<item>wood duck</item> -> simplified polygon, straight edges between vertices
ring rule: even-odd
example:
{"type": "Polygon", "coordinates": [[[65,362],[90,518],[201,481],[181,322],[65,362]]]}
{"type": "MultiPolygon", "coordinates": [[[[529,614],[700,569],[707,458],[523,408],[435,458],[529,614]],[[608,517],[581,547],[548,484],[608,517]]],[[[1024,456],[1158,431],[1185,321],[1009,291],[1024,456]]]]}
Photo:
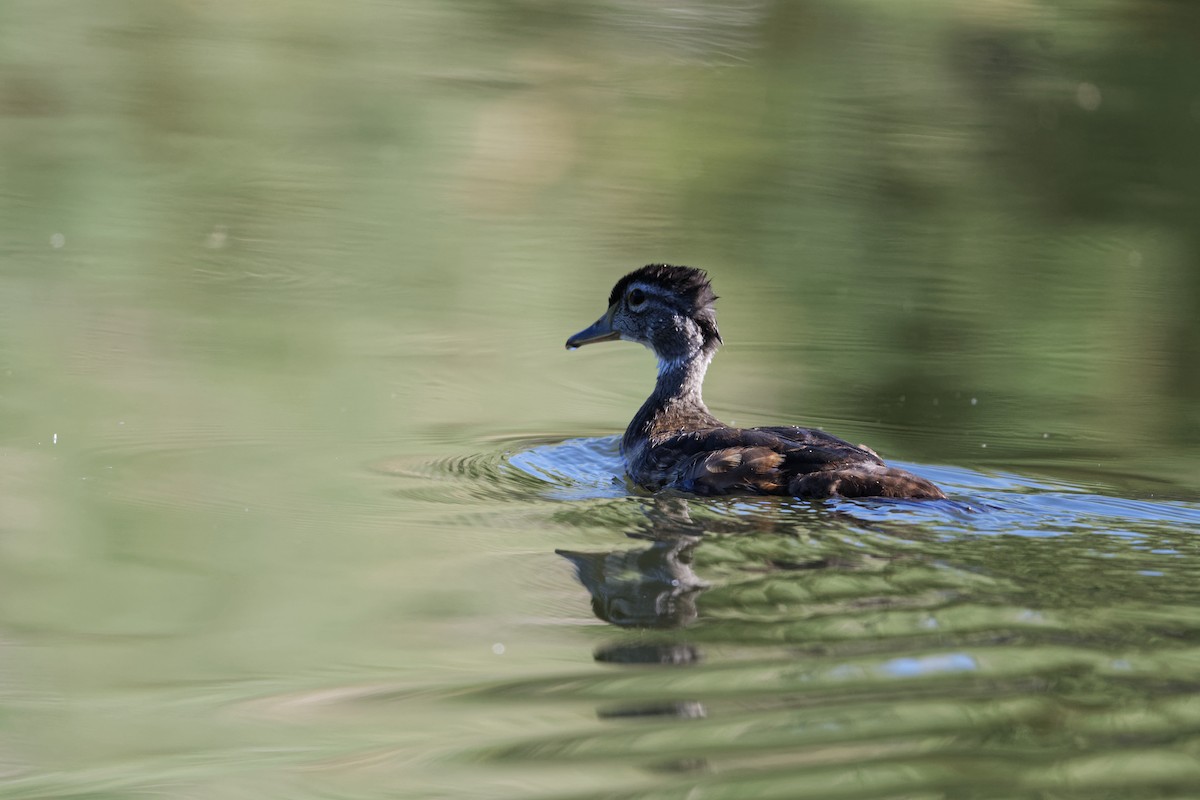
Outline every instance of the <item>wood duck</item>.
{"type": "Polygon", "coordinates": [[[626,274],[614,285],[605,314],[592,326],[568,338],[566,348],[574,350],[582,345],[619,339],[640,343],[652,350],[658,359],[658,376],[654,390],[625,431],[620,448],[632,481],[650,490],[671,489],[702,495],[753,493],[811,498],[880,496],[897,498],[938,499],[946,497],[932,482],[885,464],[871,448],[856,446],[821,431],[792,426],[732,428],[717,420],[703,403],[701,389],[706,370],[722,339],[717,327],[714,303],[716,299],[705,271],[689,267],[655,263],[626,274]]]}

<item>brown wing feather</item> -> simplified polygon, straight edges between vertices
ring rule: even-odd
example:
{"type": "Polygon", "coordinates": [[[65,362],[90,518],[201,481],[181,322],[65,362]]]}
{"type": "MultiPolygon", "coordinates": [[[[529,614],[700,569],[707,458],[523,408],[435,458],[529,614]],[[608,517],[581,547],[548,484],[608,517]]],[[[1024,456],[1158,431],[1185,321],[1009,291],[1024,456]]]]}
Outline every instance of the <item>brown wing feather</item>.
{"type": "Polygon", "coordinates": [[[812,498],[845,497],[884,497],[926,499],[945,499],[945,494],[931,482],[900,469],[876,464],[861,464],[794,476],[788,484],[788,493],[798,497],[812,498]]]}
{"type": "Polygon", "coordinates": [[[751,429],[711,428],[674,435],[658,440],[648,450],[634,478],[647,486],[667,486],[696,494],[711,495],[739,492],[786,495],[810,498],[875,496],[918,498],[941,498],[945,496],[932,483],[897,468],[888,467],[871,449],[854,445],[820,431],[789,426],[751,429]]]}
{"type": "Polygon", "coordinates": [[[674,481],[678,486],[696,494],[709,495],[723,494],[733,491],[746,491],[764,493],[779,493],[785,482],[778,468],[785,458],[767,447],[732,447],[701,454],[690,460],[682,473],[674,481]]]}

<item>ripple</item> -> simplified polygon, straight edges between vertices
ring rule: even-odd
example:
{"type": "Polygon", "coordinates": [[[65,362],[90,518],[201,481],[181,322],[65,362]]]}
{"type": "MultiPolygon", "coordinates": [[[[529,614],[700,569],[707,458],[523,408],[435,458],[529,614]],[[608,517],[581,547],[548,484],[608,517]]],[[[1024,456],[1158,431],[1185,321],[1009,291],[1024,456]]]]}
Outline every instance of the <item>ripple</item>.
{"type": "Polygon", "coordinates": [[[1195,605],[1200,508],[1187,502],[1111,497],[1072,483],[1003,472],[905,464],[949,488],[954,500],[922,503],[873,499],[816,502],[774,497],[693,498],[672,493],[633,495],[623,485],[615,438],[507,442],[506,448],[424,469],[426,479],[483,483],[546,512],[556,530],[597,530],[599,549],[559,549],[577,578],[606,639],[592,645],[594,668],[464,687],[458,697],[525,715],[537,707],[594,706],[594,725],[491,743],[460,753],[459,760],[592,771],[637,769],[642,784],[627,789],[610,786],[574,797],[877,797],[933,794],[972,797],[1107,796],[1175,796],[1200,775],[1193,760],[1200,723],[1197,640],[1200,624],[1195,605]]]}
{"type": "MultiPolygon", "coordinates": [[[[703,785],[704,796],[829,797],[879,797],[882,789],[914,791],[956,787],[972,789],[971,796],[1041,796],[1024,792],[1055,790],[1099,791],[1110,778],[1131,789],[1172,785],[1195,778],[1196,766],[1161,744],[1200,726],[1200,704],[1181,694],[1195,689],[1152,680],[1193,669],[1193,650],[1155,657],[1115,658],[1101,647],[996,645],[849,657],[807,654],[741,661],[727,657],[708,664],[656,660],[658,666],[640,668],[621,661],[603,672],[507,682],[475,690],[527,709],[531,703],[561,704],[582,699],[600,704],[598,726],[572,734],[535,735],[464,754],[467,759],[519,764],[642,766],[647,785],[628,794],[609,791],[580,796],[685,797],[703,785]],[[981,769],[996,794],[979,794],[981,769]],[[1156,765],[1155,769],[1132,768],[1143,755],[1156,765]],[[891,784],[899,768],[906,777],[904,787],[891,784]]],[[[1185,733],[1179,742],[1189,751],[1196,741],[1185,733]]]]}
{"type": "Polygon", "coordinates": [[[620,498],[629,494],[618,449],[619,437],[561,439],[549,437],[506,439],[500,448],[448,457],[429,462],[407,463],[396,459],[373,465],[375,471],[414,480],[418,484],[399,490],[403,496],[430,502],[460,502],[464,500],[529,502],[539,500],[575,501],[620,498]]]}
{"type": "Polygon", "coordinates": [[[1077,484],[1004,472],[896,462],[898,466],[923,474],[946,488],[951,500],[915,502],[882,498],[836,499],[816,502],[786,497],[736,496],[697,499],[669,492],[651,496],[636,493],[626,479],[617,436],[569,438],[547,437],[511,437],[484,443],[491,447],[471,453],[415,463],[395,460],[375,464],[375,471],[414,481],[397,492],[405,497],[436,503],[460,503],[465,500],[534,503],[539,501],[574,502],[634,498],[652,515],[669,497],[687,505],[687,520],[675,519],[694,534],[734,526],[758,528],[765,519],[807,524],[830,515],[870,526],[884,526],[889,532],[903,536],[923,532],[946,536],[963,536],[1008,534],[1034,537],[1066,535],[1084,530],[1118,536],[1154,536],[1178,531],[1181,527],[1200,526],[1200,506],[1183,501],[1118,498],[1097,494],[1077,484]]]}
{"type": "Polygon", "coordinates": [[[553,487],[549,496],[565,500],[576,500],[621,497],[629,494],[624,476],[624,464],[619,451],[619,435],[601,438],[580,438],[534,447],[514,453],[507,461],[511,467],[540,479],[553,487]]]}

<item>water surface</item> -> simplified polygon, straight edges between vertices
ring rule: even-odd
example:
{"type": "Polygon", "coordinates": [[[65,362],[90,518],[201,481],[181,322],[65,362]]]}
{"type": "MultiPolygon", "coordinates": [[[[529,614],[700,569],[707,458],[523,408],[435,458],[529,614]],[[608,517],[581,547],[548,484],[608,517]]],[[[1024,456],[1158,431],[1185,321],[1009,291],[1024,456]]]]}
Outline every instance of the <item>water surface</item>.
{"type": "Polygon", "coordinates": [[[170,4],[10,3],[0,35],[0,797],[1184,798],[1200,783],[1200,551],[1200,287],[1197,12],[1182,4],[812,3],[544,4],[436,3],[170,4]],[[650,260],[694,264],[713,274],[724,339],[705,388],[713,412],[738,425],[805,423],[861,443],[948,489],[944,503],[649,496],[624,481],[616,438],[649,390],[655,369],[644,349],[614,343],[567,354],[564,338],[595,319],[618,276],[650,260]]]}

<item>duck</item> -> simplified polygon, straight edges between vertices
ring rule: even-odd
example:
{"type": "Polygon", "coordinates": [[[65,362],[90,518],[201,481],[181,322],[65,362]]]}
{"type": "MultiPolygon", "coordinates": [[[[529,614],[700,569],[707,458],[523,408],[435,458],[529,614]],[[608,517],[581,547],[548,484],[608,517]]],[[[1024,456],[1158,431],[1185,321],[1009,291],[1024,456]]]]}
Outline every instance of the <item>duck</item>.
{"type": "Polygon", "coordinates": [[[810,499],[881,497],[915,499],[945,499],[945,493],[930,481],[885,463],[875,451],[864,445],[855,445],[820,430],[791,426],[736,428],[720,422],[702,400],[702,384],[711,361],[723,341],[716,322],[715,293],[705,270],[657,262],[625,274],[612,288],[605,313],[591,326],[571,336],[566,343],[568,351],[596,343],[621,340],[642,344],[653,352],[659,365],[653,392],[632,418],[619,447],[631,481],[649,492],[671,490],[702,496],[737,494],[779,495],[810,499]]]}

